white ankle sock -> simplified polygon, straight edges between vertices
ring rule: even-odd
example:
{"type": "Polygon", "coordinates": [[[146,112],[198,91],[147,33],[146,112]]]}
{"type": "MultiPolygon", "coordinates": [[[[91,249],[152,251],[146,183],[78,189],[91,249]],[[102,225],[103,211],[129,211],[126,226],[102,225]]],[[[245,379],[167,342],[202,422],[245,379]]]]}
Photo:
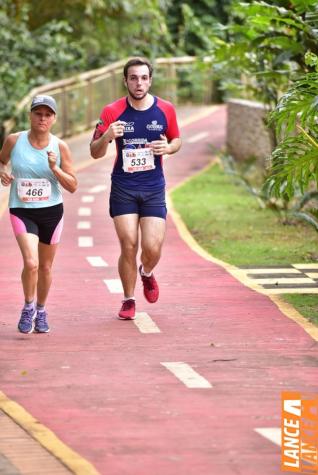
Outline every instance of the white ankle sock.
{"type": "Polygon", "coordinates": [[[146,273],[144,270],[143,266],[142,265],[141,271],[141,275],[148,277],[150,277],[152,274],[152,270],[150,273],[146,273]]]}

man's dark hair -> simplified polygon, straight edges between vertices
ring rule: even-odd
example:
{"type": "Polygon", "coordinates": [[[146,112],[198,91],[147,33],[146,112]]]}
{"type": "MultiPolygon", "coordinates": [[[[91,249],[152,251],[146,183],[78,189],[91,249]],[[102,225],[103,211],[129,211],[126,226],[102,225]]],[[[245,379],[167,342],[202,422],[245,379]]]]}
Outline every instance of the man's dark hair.
{"type": "Polygon", "coordinates": [[[151,79],[153,72],[153,67],[149,60],[145,58],[137,57],[129,60],[125,65],[123,71],[125,79],[127,80],[128,74],[128,69],[132,66],[140,66],[145,65],[148,67],[149,71],[149,76],[151,79]]]}

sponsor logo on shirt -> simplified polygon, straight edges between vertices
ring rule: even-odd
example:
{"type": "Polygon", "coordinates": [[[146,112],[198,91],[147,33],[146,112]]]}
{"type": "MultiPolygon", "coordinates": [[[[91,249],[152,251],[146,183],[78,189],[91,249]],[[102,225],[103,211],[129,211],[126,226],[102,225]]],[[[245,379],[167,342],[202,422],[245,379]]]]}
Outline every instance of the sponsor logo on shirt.
{"type": "Polygon", "coordinates": [[[132,144],[143,145],[147,143],[147,139],[145,138],[133,138],[129,139],[123,139],[123,143],[124,145],[128,144],[132,144]]]}
{"type": "Polygon", "coordinates": [[[163,126],[162,124],[158,124],[157,120],[154,120],[150,123],[152,124],[147,124],[146,127],[148,130],[155,131],[161,131],[163,130],[163,126]]]}
{"type": "Polygon", "coordinates": [[[134,122],[126,122],[125,125],[124,132],[126,133],[130,133],[134,132],[134,122]]]}

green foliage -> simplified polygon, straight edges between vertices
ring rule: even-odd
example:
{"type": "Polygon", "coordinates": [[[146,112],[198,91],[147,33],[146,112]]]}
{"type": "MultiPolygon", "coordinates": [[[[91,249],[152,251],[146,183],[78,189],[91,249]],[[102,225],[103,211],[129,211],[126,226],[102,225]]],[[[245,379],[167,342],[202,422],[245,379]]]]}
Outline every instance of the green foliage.
{"type": "Polygon", "coordinates": [[[84,49],[85,70],[103,66],[107,63],[132,55],[144,55],[152,58],[162,54],[169,50],[170,38],[165,19],[164,13],[171,0],[75,0],[58,0],[47,5],[47,0],[29,0],[28,2],[32,7],[31,11],[30,24],[32,29],[44,24],[55,18],[69,22],[73,27],[72,37],[84,49]],[[39,6],[43,5],[44,16],[37,15],[39,6]]]}
{"type": "MultiPolygon", "coordinates": [[[[280,99],[278,105],[269,117],[269,123],[274,123],[279,135],[287,136],[288,135],[295,130],[296,123],[306,130],[314,130],[316,126],[318,99],[318,72],[305,74],[305,76],[297,80],[280,99]]],[[[311,62],[313,65],[313,55],[311,55],[311,62]]]]}
{"type": "Polygon", "coordinates": [[[268,125],[274,128],[276,133],[275,140],[278,144],[271,157],[271,169],[262,189],[253,195],[267,204],[279,204],[286,220],[297,217],[316,227],[315,207],[311,210],[299,207],[300,196],[310,189],[318,187],[318,132],[317,128],[318,66],[318,4],[316,0],[289,0],[242,2],[233,0],[228,25],[220,25],[213,32],[211,53],[214,73],[221,79],[223,89],[232,95],[259,100],[269,105],[273,111],[269,118],[268,125]],[[286,89],[287,93],[282,95],[286,89]]]}
{"type": "Polygon", "coordinates": [[[183,54],[194,55],[206,52],[210,45],[208,32],[217,21],[212,14],[212,10],[215,4],[215,0],[200,0],[195,3],[191,1],[178,0],[173,2],[168,10],[168,25],[171,32],[172,40],[174,45],[177,49],[178,54],[183,54]]]}
{"type": "Polygon", "coordinates": [[[228,176],[217,166],[212,166],[172,192],[172,197],[174,205],[196,240],[212,255],[235,265],[266,265],[289,264],[293,262],[310,262],[317,257],[317,235],[314,230],[298,221],[282,221],[278,215],[269,208],[261,209],[254,197],[250,194],[232,178],[228,176]]]}
{"type": "Polygon", "coordinates": [[[282,223],[287,224],[292,224],[296,221],[300,220],[312,226],[318,232],[318,191],[307,192],[303,195],[303,190],[297,189],[293,196],[292,200],[290,196],[284,196],[288,194],[285,188],[275,195],[277,196],[272,196],[272,191],[270,186],[259,186],[263,181],[264,170],[257,165],[256,161],[252,159],[239,164],[229,155],[224,154],[220,156],[223,171],[234,179],[235,183],[241,186],[253,196],[261,209],[270,209],[277,213],[282,223]]]}
{"type": "Polygon", "coordinates": [[[233,94],[244,95],[248,98],[260,100],[274,107],[277,103],[281,91],[288,87],[291,76],[308,71],[308,66],[304,61],[305,52],[309,49],[314,53],[318,53],[318,34],[315,19],[318,14],[318,6],[315,0],[291,1],[275,1],[271,2],[259,1],[246,3],[235,0],[232,4],[229,23],[225,25],[221,25],[213,32],[211,53],[213,58],[214,71],[222,80],[223,88],[233,94]]]}
{"type": "Polygon", "coordinates": [[[176,0],[171,2],[167,12],[167,25],[172,39],[171,50],[172,54],[177,55],[187,54],[188,55],[203,55],[207,53],[212,45],[210,40],[211,32],[217,25],[217,21],[226,22],[228,18],[227,11],[227,7],[231,4],[231,0],[220,1],[218,0],[198,0],[194,2],[191,0],[176,0]]]}
{"type": "MultiPolygon", "coordinates": [[[[273,195],[278,196],[286,195],[289,200],[299,191],[303,194],[309,189],[316,189],[318,184],[318,129],[317,125],[318,89],[318,72],[311,72],[294,82],[290,88],[281,98],[277,106],[270,116],[270,123],[275,125],[277,133],[282,139],[272,154],[270,171],[264,187],[273,195]]],[[[305,60],[311,67],[317,68],[318,57],[311,52],[306,55],[305,60]]]]}
{"type": "MultiPolygon", "coordinates": [[[[14,115],[14,106],[32,88],[54,80],[61,79],[80,71],[101,67],[108,63],[133,55],[144,55],[152,59],[159,56],[180,55],[204,52],[209,47],[208,31],[215,23],[214,14],[224,20],[226,16],[224,5],[230,4],[230,0],[223,2],[216,0],[200,0],[194,4],[190,1],[153,0],[58,0],[51,2],[44,0],[3,0],[0,16],[0,50],[3,61],[0,67],[2,82],[0,114],[0,123],[14,115]]],[[[201,71],[194,68],[193,72],[185,71],[182,77],[179,97],[197,100],[206,100],[204,86],[201,71]]]]}
{"type": "Polygon", "coordinates": [[[286,196],[291,199],[299,189],[301,193],[305,192],[312,181],[316,182],[316,187],[318,180],[318,143],[307,138],[305,134],[301,133],[297,135],[285,138],[276,148],[272,154],[272,164],[269,176],[264,186],[275,196],[286,196]]]}
{"type": "Polygon", "coordinates": [[[33,87],[62,77],[83,67],[81,60],[82,53],[79,47],[69,40],[69,36],[72,30],[66,23],[53,21],[31,33],[28,28],[28,10],[27,6],[18,9],[8,0],[4,0],[4,4],[0,14],[0,50],[1,54],[0,73],[1,77],[0,102],[0,124],[5,120],[12,117],[16,103],[33,87]]]}

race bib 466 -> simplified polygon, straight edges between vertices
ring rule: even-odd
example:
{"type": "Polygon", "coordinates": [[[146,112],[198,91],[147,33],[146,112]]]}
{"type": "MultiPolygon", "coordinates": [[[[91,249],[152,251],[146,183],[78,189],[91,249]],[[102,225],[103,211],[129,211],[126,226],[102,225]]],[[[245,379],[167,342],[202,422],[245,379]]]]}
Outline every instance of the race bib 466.
{"type": "Polygon", "coordinates": [[[18,195],[20,200],[24,202],[34,202],[45,201],[49,199],[51,194],[51,183],[46,179],[18,179],[17,184],[18,195]]]}

